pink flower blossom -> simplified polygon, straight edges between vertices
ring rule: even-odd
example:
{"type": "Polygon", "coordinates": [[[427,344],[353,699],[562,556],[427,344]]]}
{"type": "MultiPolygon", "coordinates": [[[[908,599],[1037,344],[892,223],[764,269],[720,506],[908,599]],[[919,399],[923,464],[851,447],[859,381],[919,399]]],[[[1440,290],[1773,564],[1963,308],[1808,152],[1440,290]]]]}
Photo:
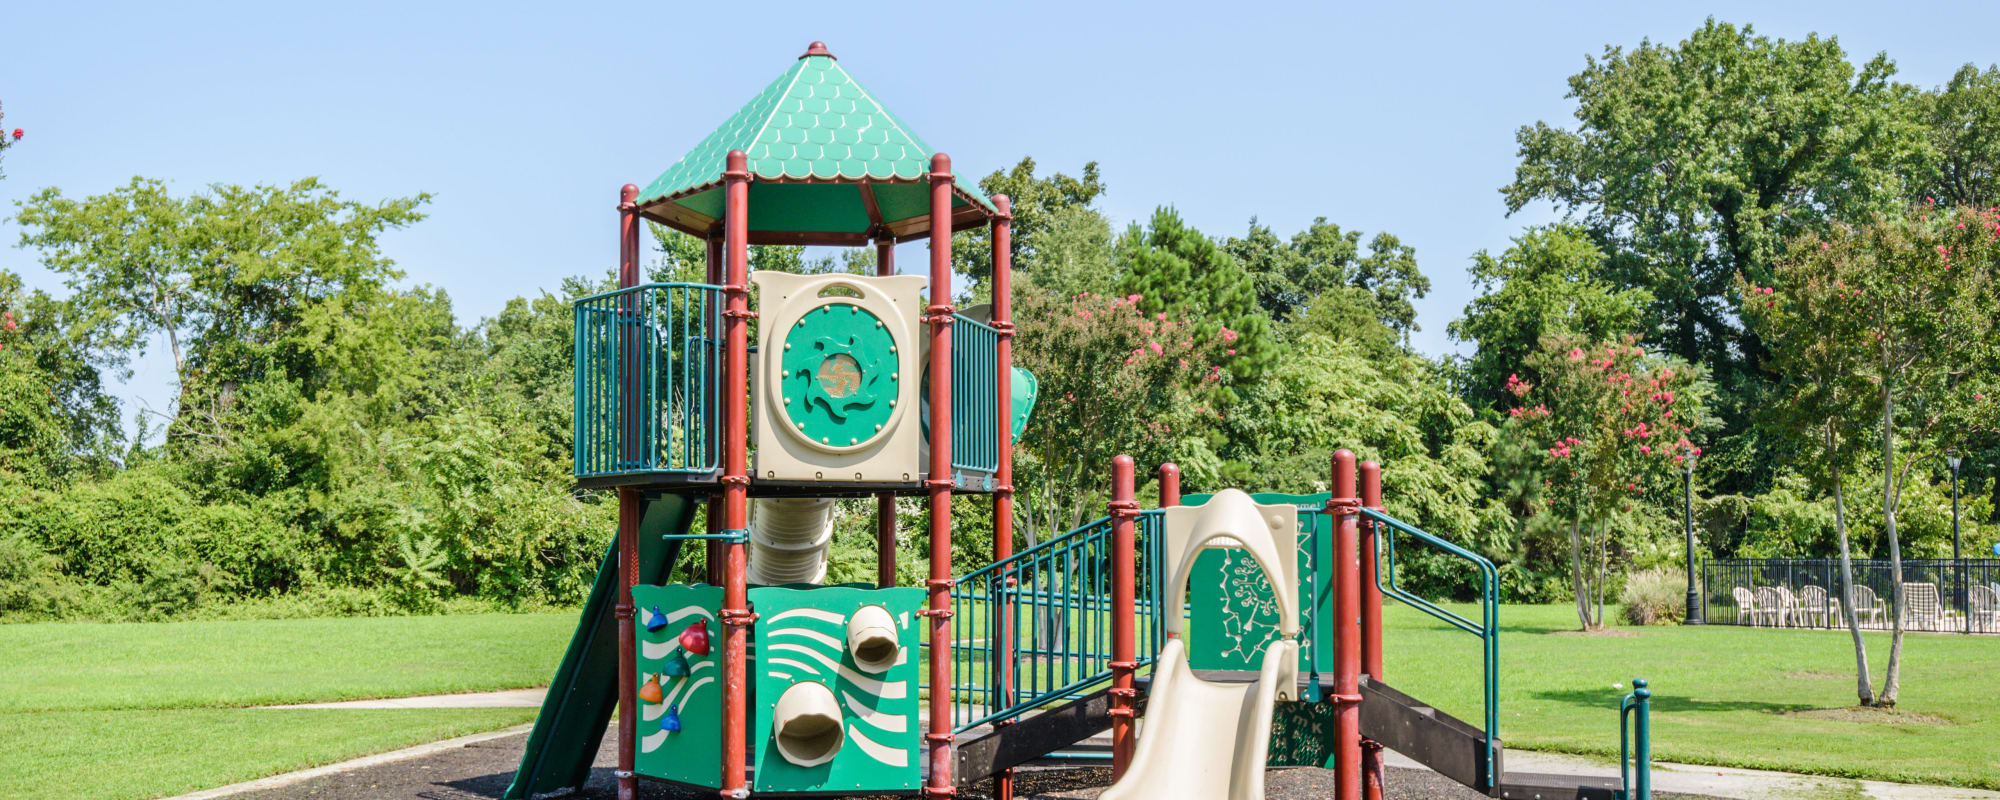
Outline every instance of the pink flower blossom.
{"type": "Polygon", "coordinates": [[[1236,355],[1236,351],[1233,347],[1225,351],[1227,355],[1232,356],[1236,355]]]}
{"type": "Polygon", "coordinates": [[[1163,349],[1160,343],[1156,341],[1148,342],[1148,348],[1156,355],[1163,354],[1163,349]]]}
{"type": "Polygon", "coordinates": [[[1139,294],[1130,294],[1124,299],[1128,302],[1134,304],[1138,303],[1143,297],[1139,294]]]}
{"type": "Polygon", "coordinates": [[[1581,361],[1584,357],[1583,352],[1580,348],[1573,348],[1568,354],[1568,359],[1573,362],[1581,361]]]}

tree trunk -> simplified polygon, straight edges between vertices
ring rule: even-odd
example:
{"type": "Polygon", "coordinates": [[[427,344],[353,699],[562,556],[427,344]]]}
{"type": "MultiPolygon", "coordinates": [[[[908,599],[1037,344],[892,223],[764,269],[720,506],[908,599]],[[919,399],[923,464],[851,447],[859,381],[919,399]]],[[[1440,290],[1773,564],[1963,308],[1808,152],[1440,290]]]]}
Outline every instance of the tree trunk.
{"type": "Polygon", "coordinates": [[[1591,626],[1587,603],[1588,594],[1584,584],[1584,573],[1578,527],[1581,520],[1573,518],[1569,533],[1571,547],[1573,596],[1580,624],[1583,630],[1588,631],[1591,626]]]}
{"type": "Polygon", "coordinates": [[[1857,692],[1860,705],[1868,706],[1873,704],[1873,691],[1866,647],[1858,624],[1858,613],[1853,601],[1854,596],[1852,580],[1851,553],[1848,529],[1845,520],[1842,478],[1836,466],[1833,478],[1833,491],[1836,515],[1836,527],[1840,546],[1841,598],[1838,605],[1843,611],[1851,636],[1855,652],[1857,675],[1857,692]]]}
{"type": "Polygon", "coordinates": [[[1595,591],[1594,628],[1605,627],[1603,611],[1606,582],[1606,572],[1608,564],[1608,545],[1606,533],[1600,528],[1595,531],[1593,538],[1596,542],[1597,560],[1594,592],[1595,591]]]}
{"type": "Polygon", "coordinates": [[[1885,673],[1885,686],[1876,701],[1876,706],[1888,708],[1896,704],[1899,687],[1900,658],[1904,635],[1903,619],[1907,608],[1905,587],[1901,571],[1900,546],[1896,522],[1896,482],[1893,430],[1894,405],[1892,387],[1885,368],[1883,379],[1882,400],[1882,436],[1884,465],[1883,493],[1884,530],[1891,563],[1892,607],[1892,642],[1885,673]]]}

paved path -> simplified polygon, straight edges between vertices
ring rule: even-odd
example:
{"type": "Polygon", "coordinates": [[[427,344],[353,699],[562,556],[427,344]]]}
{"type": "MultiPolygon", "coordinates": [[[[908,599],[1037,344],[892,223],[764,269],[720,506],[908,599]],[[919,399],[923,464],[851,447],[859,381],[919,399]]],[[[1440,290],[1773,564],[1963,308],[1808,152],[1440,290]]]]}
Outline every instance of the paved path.
{"type": "Polygon", "coordinates": [[[547,690],[543,688],[454,694],[274,706],[265,706],[262,708],[317,709],[399,709],[422,708],[539,708],[547,690]]]}

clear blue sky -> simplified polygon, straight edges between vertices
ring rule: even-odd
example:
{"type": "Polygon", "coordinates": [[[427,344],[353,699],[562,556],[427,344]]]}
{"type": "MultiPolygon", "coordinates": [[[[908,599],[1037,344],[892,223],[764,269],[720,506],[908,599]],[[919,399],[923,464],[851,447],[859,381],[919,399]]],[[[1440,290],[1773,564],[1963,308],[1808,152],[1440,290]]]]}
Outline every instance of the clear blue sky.
{"type": "MultiPolygon", "coordinates": [[[[278,183],[314,174],[355,200],[433,192],[430,219],[385,241],[411,282],[444,287],[465,324],[496,312],[508,298],[554,288],[562,276],[607,270],[616,258],[614,203],[619,185],[647,182],[789,65],[811,40],[822,39],[856,77],[968,174],[982,175],[1031,154],[1047,170],[1100,161],[1110,189],[1102,206],[1121,225],[1169,202],[1210,235],[1240,234],[1253,215],[1287,236],[1319,216],[1364,232],[1390,231],[1414,246],[1435,291],[1421,303],[1417,348],[1436,355],[1454,351],[1444,329],[1472,296],[1464,271],[1470,257],[1551,216],[1542,208],[1508,218],[1496,189],[1512,178],[1515,128],[1539,120],[1570,123],[1565,80],[1607,44],[1681,40],[1711,14],[1776,36],[1835,35],[1857,62],[1887,50],[1905,81],[1935,87],[1961,63],[1999,61],[2000,4],[1771,3],[1367,4],[1232,2],[1068,3],[476,3],[203,4],[27,3],[9,8],[0,42],[0,103],[29,137],[8,155],[0,191],[6,214],[30,191],[53,184],[74,195],[103,192],[139,175],[166,179],[181,193],[213,183],[278,183]]],[[[165,408],[171,371],[156,352],[120,395],[165,408]]],[[[9,220],[0,224],[0,266],[54,289],[9,220]]]]}

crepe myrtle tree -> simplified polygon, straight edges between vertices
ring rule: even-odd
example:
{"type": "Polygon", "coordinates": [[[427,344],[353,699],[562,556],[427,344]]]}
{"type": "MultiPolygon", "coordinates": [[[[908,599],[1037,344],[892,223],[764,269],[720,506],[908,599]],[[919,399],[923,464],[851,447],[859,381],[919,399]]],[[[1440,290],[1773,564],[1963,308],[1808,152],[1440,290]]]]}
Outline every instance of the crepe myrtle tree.
{"type": "MultiPolygon", "coordinates": [[[[16,126],[9,132],[5,131],[4,124],[0,125],[0,156],[4,156],[6,150],[25,137],[25,129],[16,126]]],[[[0,123],[5,123],[4,105],[0,105],[0,123]]],[[[4,171],[0,171],[0,179],[5,177],[4,171]]]]}
{"type": "Polygon", "coordinates": [[[1546,483],[1544,507],[1539,510],[1566,522],[1571,554],[1571,581],[1579,622],[1587,630],[1602,627],[1607,574],[1617,546],[1618,523],[1650,489],[1666,490],[1684,459],[1700,453],[1692,438],[1699,429],[1710,388],[1697,369],[1679,359],[1647,352],[1632,334],[1593,343],[1577,336],[1548,337],[1523,365],[1541,378],[1534,384],[1510,374],[1503,388],[1512,401],[1506,431],[1540,451],[1546,483]]]}
{"type": "Polygon", "coordinates": [[[1210,335],[1202,325],[1161,311],[1145,312],[1138,294],[1107,296],[1087,291],[1067,298],[1046,291],[1017,294],[1016,319],[1020,336],[1016,359],[1038,376],[1039,392],[1035,412],[1018,442],[1021,493],[1029,536],[1044,536],[1064,531],[1101,513],[1102,505],[1094,490],[1107,484],[1106,465],[1121,452],[1146,465],[1174,459],[1181,465],[1191,484],[1199,486],[1215,472],[1215,458],[1204,458],[1206,432],[1213,429],[1218,415],[1214,399],[1229,377],[1225,365],[1237,357],[1238,334],[1228,327],[1210,335]]]}
{"type": "MultiPolygon", "coordinates": [[[[1899,504],[1914,468],[1923,463],[1937,468],[1946,449],[1973,447],[2000,427],[2000,322],[2000,209],[1941,208],[1928,199],[1903,212],[1794,239],[1767,284],[1738,278],[1745,324],[1772,342],[1773,366],[1782,378],[1776,400],[1765,410],[1772,423],[1809,447],[1822,483],[1832,495],[1846,562],[1845,501],[1841,472],[1866,460],[1870,448],[1881,473],[1883,534],[1891,565],[1893,609],[1906,609],[1898,525],[1899,504]]],[[[1859,698],[1863,705],[1894,707],[1899,690],[1904,614],[1891,613],[1892,639],[1882,690],[1874,694],[1850,603],[1843,603],[1855,642],[1859,698]]]]}

